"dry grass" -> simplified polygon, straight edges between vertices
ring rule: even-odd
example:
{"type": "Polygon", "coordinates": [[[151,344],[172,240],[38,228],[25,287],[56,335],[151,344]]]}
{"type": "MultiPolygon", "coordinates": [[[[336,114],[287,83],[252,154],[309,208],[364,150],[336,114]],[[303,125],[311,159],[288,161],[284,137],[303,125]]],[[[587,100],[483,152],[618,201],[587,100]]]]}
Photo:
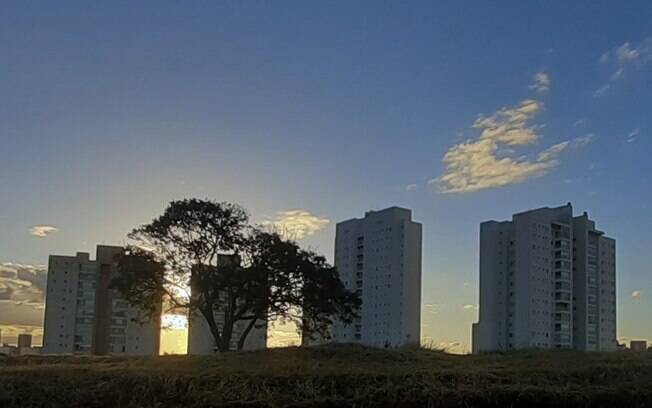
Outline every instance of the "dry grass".
{"type": "Polygon", "coordinates": [[[0,360],[0,407],[148,407],[267,406],[271,407],[302,406],[396,406],[463,407],[541,407],[545,406],[638,407],[652,406],[652,353],[627,353],[523,352],[477,356],[458,356],[430,350],[382,350],[346,345],[309,348],[294,348],[204,357],[168,356],[154,358],[28,357],[0,360]]]}

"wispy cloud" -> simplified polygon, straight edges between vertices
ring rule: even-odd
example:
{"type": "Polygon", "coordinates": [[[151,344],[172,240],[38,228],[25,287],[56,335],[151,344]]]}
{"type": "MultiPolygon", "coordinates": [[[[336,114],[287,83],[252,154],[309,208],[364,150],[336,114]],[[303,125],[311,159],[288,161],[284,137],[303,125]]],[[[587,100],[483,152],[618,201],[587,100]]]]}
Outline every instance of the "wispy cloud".
{"type": "Polygon", "coordinates": [[[423,305],[423,306],[425,313],[433,315],[438,315],[440,312],[440,305],[435,303],[427,303],[423,305]]]}
{"type": "Polygon", "coordinates": [[[582,127],[586,126],[587,122],[586,119],[582,118],[583,119],[578,119],[578,120],[574,122],[573,126],[576,127],[582,127]]]}
{"type": "Polygon", "coordinates": [[[305,210],[288,210],[279,212],[275,219],[262,222],[263,225],[272,228],[284,236],[293,239],[299,240],[312,235],[326,227],[331,220],[316,216],[305,210]]]}
{"type": "Polygon", "coordinates": [[[416,184],[410,184],[406,186],[406,191],[410,191],[414,190],[419,186],[416,184]]]}
{"type": "Polygon", "coordinates": [[[538,142],[540,126],[529,124],[543,110],[543,102],[531,99],[525,99],[515,106],[502,108],[489,117],[479,116],[471,127],[480,130],[480,136],[454,145],[446,153],[442,159],[446,166],[445,174],[428,182],[437,185],[441,191],[447,193],[456,193],[471,192],[519,183],[531,178],[544,175],[559,164],[559,155],[569,147],[583,147],[593,139],[588,135],[572,140],[568,140],[554,145],[540,152],[534,160],[523,156],[515,156],[514,148],[532,145],[538,142]]]}
{"type": "Polygon", "coordinates": [[[639,290],[635,290],[631,293],[631,297],[635,300],[639,300],[641,297],[641,292],[639,290]]]}
{"type": "Polygon", "coordinates": [[[533,89],[539,92],[546,92],[550,90],[551,81],[549,75],[544,71],[540,71],[534,75],[533,82],[528,88],[533,89]]]}
{"type": "Polygon", "coordinates": [[[632,143],[636,141],[640,135],[640,129],[637,128],[628,134],[627,139],[626,138],[627,143],[632,143]]]}
{"type": "Polygon", "coordinates": [[[607,93],[607,92],[611,87],[612,86],[608,83],[602,86],[595,91],[594,92],[593,94],[594,98],[598,98],[601,97],[607,93]]]}
{"type": "Polygon", "coordinates": [[[594,97],[598,98],[604,96],[616,83],[625,79],[629,72],[642,69],[652,62],[652,37],[644,40],[639,43],[635,44],[627,42],[602,54],[598,61],[602,64],[611,66],[613,70],[609,77],[608,81],[598,88],[594,93],[594,97]]]}
{"type": "Polygon", "coordinates": [[[593,133],[588,133],[583,136],[578,137],[572,140],[572,145],[575,147],[580,147],[578,148],[584,147],[590,144],[594,141],[595,137],[593,133]]]}
{"type": "Polygon", "coordinates": [[[29,229],[30,234],[37,237],[45,237],[49,235],[50,234],[58,232],[59,230],[57,227],[49,225],[36,225],[38,226],[34,226],[29,229]]]}

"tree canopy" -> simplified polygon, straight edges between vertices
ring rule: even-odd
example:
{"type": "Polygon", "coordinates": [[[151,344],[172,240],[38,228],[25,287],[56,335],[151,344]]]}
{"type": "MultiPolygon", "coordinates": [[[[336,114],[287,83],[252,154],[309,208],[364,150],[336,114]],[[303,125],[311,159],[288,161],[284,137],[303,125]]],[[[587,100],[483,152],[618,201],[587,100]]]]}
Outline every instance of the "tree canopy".
{"type": "Polygon", "coordinates": [[[119,272],[112,285],[132,304],[141,308],[149,317],[161,312],[161,302],[166,310],[185,310],[204,319],[210,329],[216,348],[220,351],[230,351],[233,339],[238,350],[242,349],[249,333],[258,324],[278,318],[294,322],[302,333],[330,338],[329,328],[336,320],[348,325],[356,317],[360,304],[359,296],[345,288],[335,267],[331,266],[323,256],[306,249],[274,232],[251,226],[246,211],[237,204],[195,199],[172,201],[162,215],[147,224],[134,229],[129,235],[131,242],[119,262],[119,272]],[[235,333],[233,328],[237,325],[242,329],[235,333]]]}

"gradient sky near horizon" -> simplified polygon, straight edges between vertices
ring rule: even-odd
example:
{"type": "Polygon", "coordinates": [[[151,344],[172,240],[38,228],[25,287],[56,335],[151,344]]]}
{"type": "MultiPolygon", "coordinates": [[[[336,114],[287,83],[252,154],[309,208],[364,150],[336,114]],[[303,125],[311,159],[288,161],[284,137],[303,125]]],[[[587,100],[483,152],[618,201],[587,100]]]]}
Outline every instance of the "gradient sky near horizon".
{"type": "Polygon", "coordinates": [[[171,2],[7,1],[0,14],[0,328],[10,336],[21,330],[38,332],[42,317],[43,266],[49,254],[93,253],[96,243],[123,244],[128,231],[160,214],[169,200],[194,197],[237,202],[248,208],[255,222],[280,224],[332,260],[335,222],[393,205],[411,208],[415,219],[423,223],[423,338],[430,343],[463,351],[469,348],[471,323],[477,319],[479,222],[491,219],[508,219],[514,212],[572,202],[577,214],[586,211],[617,243],[619,338],[652,338],[652,203],[652,114],[652,3],[648,1],[486,2],[283,1],[171,2]]]}

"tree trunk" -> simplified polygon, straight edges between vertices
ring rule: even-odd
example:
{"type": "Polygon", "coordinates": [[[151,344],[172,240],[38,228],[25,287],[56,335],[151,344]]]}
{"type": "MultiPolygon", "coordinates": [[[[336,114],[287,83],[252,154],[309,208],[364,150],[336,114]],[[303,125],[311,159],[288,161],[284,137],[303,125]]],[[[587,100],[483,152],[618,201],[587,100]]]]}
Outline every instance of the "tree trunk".
{"type": "Polygon", "coordinates": [[[237,351],[241,351],[243,349],[246,338],[254,326],[257,320],[256,318],[252,318],[251,320],[241,335],[237,345],[237,351]]]}
{"type": "Polygon", "coordinates": [[[230,351],[230,344],[232,336],[233,330],[233,322],[229,319],[227,320],[225,315],[225,321],[223,326],[221,339],[222,341],[222,346],[220,349],[221,352],[226,352],[230,351]]]}
{"type": "MultiPolygon", "coordinates": [[[[206,321],[209,327],[211,333],[213,337],[215,346],[217,347],[220,352],[228,351],[228,342],[227,345],[226,350],[224,349],[223,342],[224,333],[220,334],[220,331],[215,321],[212,308],[200,309],[200,310],[206,321]]],[[[230,342],[230,335],[229,340],[230,342]]]]}

